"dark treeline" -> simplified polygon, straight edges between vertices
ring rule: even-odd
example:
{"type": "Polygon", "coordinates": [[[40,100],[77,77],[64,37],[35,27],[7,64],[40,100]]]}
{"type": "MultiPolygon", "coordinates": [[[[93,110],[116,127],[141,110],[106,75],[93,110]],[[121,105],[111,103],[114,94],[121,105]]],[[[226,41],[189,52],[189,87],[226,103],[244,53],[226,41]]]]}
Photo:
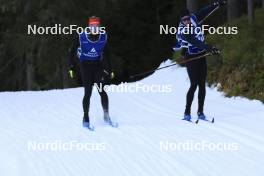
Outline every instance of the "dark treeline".
{"type": "MultiPolygon", "coordinates": [[[[165,1],[161,0],[133,0],[129,1],[121,0],[52,0],[1,0],[0,7],[0,74],[1,80],[0,87],[0,91],[33,90],[42,90],[78,86],[81,84],[78,78],[74,80],[70,80],[68,76],[68,51],[77,35],[27,35],[27,25],[48,26],[53,26],[57,23],[63,26],[68,26],[74,24],[85,27],[88,16],[95,15],[101,17],[103,25],[106,26],[109,38],[108,47],[110,52],[108,55],[112,61],[113,69],[117,76],[113,83],[118,83],[126,81],[136,81],[128,79],[130,75],[155,68],[163,61],[171,57],[172,53],[171,48],[176,37],[172,35],[159,35],[159,24],[178,26],[179,15],[181,10],[188,5],[191,10],[195,10],[208,4],[214,2],[211,0],[204,0],[202,1],[190,0],[178,0],[165,1]]],[[[243,14],[247,13],[248,8],[247,4],[247,0],[230,0],[227,7],[222,9],[205,22],[211,25],[216,26],[224,23],[228,20],[236,18],[243,14]]],[[[253,6],[260,7],[262,2],[261,0],[256,0],[253,6]]]]}

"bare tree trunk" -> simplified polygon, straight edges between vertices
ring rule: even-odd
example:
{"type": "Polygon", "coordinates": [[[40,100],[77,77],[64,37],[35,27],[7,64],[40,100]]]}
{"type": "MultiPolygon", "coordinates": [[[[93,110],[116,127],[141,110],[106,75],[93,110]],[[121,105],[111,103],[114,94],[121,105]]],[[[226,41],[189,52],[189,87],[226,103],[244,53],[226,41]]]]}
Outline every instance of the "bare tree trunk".
{"type": "Polygon", "coordinates": [[[159,15],[160,8],[160,4],[159,0],[156,0],[156,20],[158,25],[160,21],[160,13],[159,15]]]}
{"type": "Polygon", "coordinates": [[[196,0],[186,0],[187,5],[187,9],[191,12],[193,12],[197,11],[198,7],[198,1],[196,0]]]}
{"type": "Polygon", "coordinates": [[[239,17],[239,0],[228,0],[227,3],[227,13],[228,21],[232,20],[239,17]]]}
{"type": "MultiPolygon", "coordinates": [[[[25,59],[26,81],[26,90],[30,90],[34,89],[34,68],[33,61],[34,53],[33,49],[29,49],[24,55],[25,59]]],[[[24,7],[24,11],[23,16],[24,14],[24,19],[29,16],[32,11],[32,0],[27,0],[29,1],[24,1],[25,5],[24,7]]]]}
{"type": "Polygon", "coordinates": [[[249,24],[252,24],[254,21],[254,2],[253,1],[255,0],[247,0],[248,8],[248,18],[249,24]]]}
{"type": "Polygon", "coordinates": [[[31,51],[28,55],[27,53],[25,57],[26,63],[26,90],[32,90],[34,85],[33,80],[34,70],[32,62],[32,59],[33,55],[31,51]]]}
{"type": "Polygon", "coordinates": [[[61,59],[61,70],[62,84],[62,88],[68,88],[69,86],[69,80],[68,71],[68,67],[66,63],[61,59]]]}

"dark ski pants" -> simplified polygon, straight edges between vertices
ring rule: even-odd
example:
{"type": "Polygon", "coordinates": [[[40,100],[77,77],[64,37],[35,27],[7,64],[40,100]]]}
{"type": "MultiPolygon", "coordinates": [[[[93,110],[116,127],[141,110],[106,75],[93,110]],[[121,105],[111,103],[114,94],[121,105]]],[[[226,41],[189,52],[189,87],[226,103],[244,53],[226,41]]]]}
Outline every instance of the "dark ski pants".
{"type": "MultiPolygon", "coordinates": [[[[82,61],[81,64],[81,70],[82,80],[84,88],[83,106],[83,110],[86,117],[84,118],[89,118],[88,113],[89,115],[90,99],[94,84],[95,83],[97,84],[99,88],[102,86],[102,89],[98,89],[101,99],[101,103],[104,111],[106,113],[108,113],[109,106],[109,102],[107,94],[103,89],[104,84],[103,83],[103,69],[102,62],[100,61],[82,61]]],[[[84,120],[88,120],[90,119],[86,119],[84,120]]]]}
{"type": "Polygon", "coordinates": [[[198,87],[199,87],[198,96],[198,111],[199,113],[203,113],[204,104],[206,93],[206,85],[207,67],[206,59],[201,57],[201,59],[193,61],[190,62],[186,64],[188,74],[190,81],[190,87],[187,93],[186,100],[186,105],[185,114],[190,114],[191,112],[191,107],[195,92],[197,88],[198,87]]]}

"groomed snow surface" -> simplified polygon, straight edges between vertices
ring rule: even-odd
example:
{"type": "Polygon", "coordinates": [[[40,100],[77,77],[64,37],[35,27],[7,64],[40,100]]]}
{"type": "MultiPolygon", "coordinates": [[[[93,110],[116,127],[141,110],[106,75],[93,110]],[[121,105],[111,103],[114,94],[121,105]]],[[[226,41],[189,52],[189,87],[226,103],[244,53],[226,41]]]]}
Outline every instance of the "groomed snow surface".
{"type": "MultiPolygon", "coordinates": [[[[83,88],[33,92],[0,92],[0,176],[85,176],[138,176],[198,176],[202,175],[211,176],[264,176],[264,130],[263,126],[264,120],[264,105],[258,101],[251,101],[244,98],[226,98],[215,89],[207,88],[205,112],[210,117],[215,117],[215,124],[202,121],[197,125],[182,120],[185,103],[185,97],[189,82],[185,69],[175,66],[157,72],[138,83],[146,85],[169,85],[172,89],[171,93],[146,93],[142,91],[135,93],[109,92],[110,106],[110,113],[113,119],[119,122],[119,128],[113,128],[103,124],[103,114],[98,93],[94,92],[91,98],[91,121],[95,127],[95,131],[91,132],[82,127],[82,104],[83,88]]],[[[194,118],[197,110],[197,98],[194,98],[192,113],[194,118]]],[[[168,60],[160,66],[171,64],[168,60]]],[[[131,87],[137,83],[130,83],[131,87]]]]}

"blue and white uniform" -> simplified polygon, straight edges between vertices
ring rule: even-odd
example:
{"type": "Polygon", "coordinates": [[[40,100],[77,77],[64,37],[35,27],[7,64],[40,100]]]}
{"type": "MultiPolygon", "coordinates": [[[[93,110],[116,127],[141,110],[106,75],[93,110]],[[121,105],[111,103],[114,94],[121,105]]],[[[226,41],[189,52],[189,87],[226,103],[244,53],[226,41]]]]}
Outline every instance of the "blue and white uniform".
{"type": "Polygon", "coordinates": [[[79,38],[80,46],[77,50],[77,54],[81,62],[82,61],[88,61],[86,60],[93,61],[97,61],[102,59],[102,57],[103,51],[107,42],[107,34],[100,34],[100,35],[97,41],[91,41],[87,35],[89,35],[84,32],[79,35],[79,38]]]}
{"type": "Polygon", "coordinates": [[[193,13],[190,17],[191,23],[192,26],[189,29],[186,27],[181,23],[180,22],[179,28],[180,30],[178,34],[176,35],[177,39],[178,47],[183,48],[187,48],[188,50],[188,54],[190,55],[195,54],[199,54],[205,51],[206,46],[205,46],[204,34],[202,33],[201,29],[198,24],[196,17],[193,13]],[[185,35],[191,35],[194,39],[199,41],[204,44],[204,46],[201,47],[194,45],[194,43],[188,40],[187,40],[185,35]],[[190,32],[192,34],[186,34],[186,32],[190,32]],[[191,29],[192,28],[192,31],[187,31],[191,29]]]}
{"type": "Polygon", "coordinates": [[[176,36],[177,41],[176,42],[175,46],[173,47],[174,51],[177,51],[183,48],[187,48],[187,52],[184,54],[190,55],[194,55],[199,54],[203,52],[208,49],[209,46],[205,44],[205,39],[200,27],[201,22],[205,20],[205,18],[216,10],[219,6],[219,4],[215,4],[207,6],[206,7],[190,15],[190,18],[192,27],[192,33],[187,35],[185,30],[189,30],[188,29],[181,21],[178,27],[182,30],[179,30],[176,36]]]}
{"type": "Polygon", "coordinates": [[[198,54],[199,54],[205,51],[206,47],[204,35],[202,32],[195,15],[193,13],[190,17],[191,23],[191,27],[187,27],[181,22],[180,21],[179,28],[180,29],[176,36],[177,42],[175,48],[175,50],[179,50],[182,48],[186,48],[189,55],[198,54]],[[198,40],[199,45],[195,44],[197,43],[198,40]]]}

